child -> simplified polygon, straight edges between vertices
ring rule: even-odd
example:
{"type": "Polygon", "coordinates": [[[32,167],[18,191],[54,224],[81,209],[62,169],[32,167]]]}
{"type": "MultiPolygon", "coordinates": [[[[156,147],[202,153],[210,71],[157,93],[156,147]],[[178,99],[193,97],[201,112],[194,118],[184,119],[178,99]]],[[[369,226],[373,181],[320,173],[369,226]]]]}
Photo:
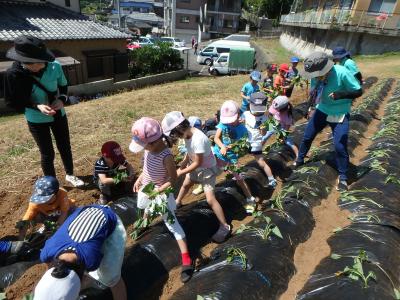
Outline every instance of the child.
{"type": "Polygon", "coordinates": [[[127,300],[126,286],[121,276],[121,269],[123,261],[126,241],[126,232],[122,222],[110,207],[99,205],[90,205],[77,208],[67,219],[64,223],[45,244],[40,254],[40,260],[44,263],[52,263],[52,267],[43,276],[37,285],[34,292],[34,299],[40,300],[61,299],[79,299],[79,294],[81,287],[81,282],[87,282],[88,275],[102,285],[111,289],[111,299],[120,300],[127,300]]]}
{"type": "Polygon", "coordinates": [[[268,64],[267,67],[267,72],[266,76],[263,81],[263,91],[267,93],[267,95],[271,94],[273,92],[273,88],[274,80],[273,75],[276,74],[277,70],[277,68],[276,64],[268,64]]]}
{"type": "MultiPolygon", "coordinates": [[[[281,128],[285,130],[289,130],[294,123],[292,115],[292,106],[289,102],[288,97],[284,96],[279,96],[274,99],[270,108],[269,109],[269,114],[273,116],[280,124],[281,128]]],[[[286,137],[284,141],[293,151],[296,157],[295,162],[299,152],[298,148],[290,137],[286,137]]],[[[276,131],[269,131],[263,139],[265,143],[276,131]]]]}
{"type": "Polygon", "coordinates": [[[263,137],[266,133],[266,130],[261,130],[260,126],[267,121],[267,117],[265,113],[267,109],[267,98],[262,92],[258,92],[251,95],[250,100],[250,111],[243,112],[242,119],[244,119],[248,134],[248,140],[251,144],[251,148],[250,152],[256,160],[259,166],[263,169],[266,174],[268,178],[270,187],[275,188],[277,184],[277,182],[273,175],[271,170],[264,158],[262,154],[263,142],[263,137]]]}
{"type": "Polygon", "coordinates": [[[68,215],[74,208],[74,201],[69,199],[67,195],[67,191],[59,187],[59,182],[54,176],[45,176],[40,178],[35,182],[34,191],[30,199],[30,202],[22,220],[17,222],[16,227],[19,231],[19,240],[23,240],[26,234],[28,227],[31,222],[39,223],[43,223],[46,221],[53,221],[57,222],[57,225],[62,225],[68,215]]]}
{"type": "Polygon", "coordinates": [[[105,205],[112,199],[113,193],[112,188],[116,185],[114,177],[117,175],[119,170],[122,171],[121,168],[126,168],[127,173],[128,177],[123,182],[128,182],[133,180],[134,174],[134,170],[131,164],[127,162],[125,157],[122,152],[120,145],[114,141],[108,141],[102,145],[101,152],[102,156],[96,161],[94,169],[94,181],[98,186],[101,193],[99,201],[100,204],[105,205]]]}
{"type": "Polygon", "coordinates": [[[278,71],[279,71],[278,76],[275,77],[274,84],[274,88],[276,89],[280,89],[281,93],[281,95],[286,95],[286,90],[290,88],[290,84],[288,84],[286,76],[289,71],[289,68],[287,64],[281,64],[278,71]]]}
{"type": "MultiPolygon", "coordinates": [[[[297,66],[300,60],[299,59],[299,58],[294,56],[294,57],[291,58],[291,66],[287,74],[286,73],[287,82],[290,83],[291,83],[292,80],[298,76],[299,72],[299,71],[297,68],[297,66]]],[[[290,98],[292,94],[294,88],[294,84],[290,84],[289,88],[286,91],[286,96],[290,98]]]]}
{"type": "MultiPolygon", "coordinates": [[[[240,109],[234,101],[230,100],[224,102],[221,108],[220,122],[217,126],[217,131],[214,139],[215,145],[213,151],[217,159],[217,167],[222,168],[232,165],[237,164],[238,160],[237,155],[230,150],[230,145],[234,142],[242,138],[247,136],[247,130],[245,126],[239,122],[239,115],[240,109]]],[[[232,173],[232,174],[241,188],[246,197],[246,211],[251,209],[247,207],[256,207],[255,199],[252,195],[246,183],[241,175],[235,172],[232,173]]]]}
{"type": "Polygon", "coordinates": [[[259,91],[259,89],[258,82],[261,81],[261,73],[258,71],[253,71],[250,75],[250,81],[248,82],[242,87],[241,94],[242,99],[241,112],[247,111],[249,108],[249,102],[250,96],[251,94],[259,91]]]}
{"type": "MultiPolygon", "coordinates": [[[[138,206],[142,209],[148,209],[149,201],[148,197],[141,191],[143,187],[150,183],[154,183],[157,191],[162,192],[175,184],[177,177],[176,167],[172,153],[166,145],[163,138],[163,133],[159,122],[151,118],[143,117],[134,123],[132,129],[132,141],[129,147],[130,151],[136,153],[144,150],[144,160],[142,173],[134,184],[134,192],[138,192],[138,206]]],[[[192,261],[189,255],[187,244],[185,240],[185,234],[175,215],[176,203],[173,194],[169,194],[167,199],[168,203],[168,208],[174,217],[174,221],[171,225],[167,220],[168,214],[163,215],[163,219],[167,227],[176,239],[181,252],[182,258],[181,281],[186,282],[191,278],[193,271],[192,261]]]]}
{"type": "Polygon", "coordinates": [[[332,53],[334,62],[347,68],[359,82],[362,86],[363,79],[362,81],[362,75],[358,67],[355,62],[351,57],[351,55],[349,51],[348,51],[343,47],[337,47],[333,49],[332,53]]]}
{"type": "Polygon", "coordinates": [[[212,151],[210,142],[206,135],[199,129],[191,126],[188,120],[187,121],[181,112],[175,111],[167,114],[162,121],[162,126],[164,133],[174,139],[179,138],[184,139],[187,151],[185,158],[177,172],[178,176],[186,175],[178,196],[175,202],[179,205],[194,183],[198,183],[202,186],[208,203],[212,208],[220,223],[218,231],[214,234],[212,238],[215,242],[220,243],[224,241],[229,236],[231,228],[226,221],[222,208],[216,198],[214,192],[216,177],[219,171],[216,165],[216,161],[212,151]]]}

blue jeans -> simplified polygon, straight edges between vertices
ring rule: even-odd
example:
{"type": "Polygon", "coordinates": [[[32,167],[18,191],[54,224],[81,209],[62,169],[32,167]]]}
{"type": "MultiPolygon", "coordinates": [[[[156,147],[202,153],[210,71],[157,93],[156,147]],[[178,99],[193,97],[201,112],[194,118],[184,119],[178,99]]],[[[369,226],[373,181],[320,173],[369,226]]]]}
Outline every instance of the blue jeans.
{"type": "Polygon", "coordinates": [[[347,150],[347,146],[349,129],[349,114],[346,114],[344,121],[341,123],[333,123],[327,122],[327,115],[319,110],[317,109],[312,117],[309,122],[305,130],[304,136],[301,144],[299,150],[298,162],[303,162],[306,155],[309,150],[314,139],[316,135],[324,129],[328,123],[331,128],[333,135],[334,144],[336,155],[336,163],[339,174],[339,180],[347,180],[347,174],[349,162],[349,155],[347,150]]]}

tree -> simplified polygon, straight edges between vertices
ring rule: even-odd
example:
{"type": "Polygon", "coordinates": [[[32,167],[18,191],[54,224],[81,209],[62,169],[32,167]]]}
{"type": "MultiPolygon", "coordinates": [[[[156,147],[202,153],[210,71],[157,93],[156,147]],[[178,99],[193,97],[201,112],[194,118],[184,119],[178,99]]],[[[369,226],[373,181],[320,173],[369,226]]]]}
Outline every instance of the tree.
{"type": "Polygon", "coordinates": [[[246,21],[256,27],[258,23],[258,17],[266,16],[270,19],[279,19],[280,15],[288,13],[293,2],[293,0],[245,0],[243,3],[242,16],[246,21]]]}

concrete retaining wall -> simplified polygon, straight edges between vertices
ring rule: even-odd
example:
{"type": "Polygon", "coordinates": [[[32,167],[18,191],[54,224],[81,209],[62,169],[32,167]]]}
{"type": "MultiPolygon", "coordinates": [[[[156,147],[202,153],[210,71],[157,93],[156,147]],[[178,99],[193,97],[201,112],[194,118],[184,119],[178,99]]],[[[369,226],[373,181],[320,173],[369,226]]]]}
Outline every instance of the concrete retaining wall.
{"type": "Polygon", "coordinates": [[[313,28],[308,28],[292,26],[284,26],[284,31],[280,37],[280,41],[283,47],[303,58],[309,54],[316,51],[325,51],[329,54],[331,53],[331,49],[339,45],[346,47],[352,54],[363,54],[367,55],[376,54],[381,54],[385,52],[400,51],[400,37],[387,36],[383,35],[376,35],[364,32],[348,32],[336,30],[328,30],[313,28]]]}

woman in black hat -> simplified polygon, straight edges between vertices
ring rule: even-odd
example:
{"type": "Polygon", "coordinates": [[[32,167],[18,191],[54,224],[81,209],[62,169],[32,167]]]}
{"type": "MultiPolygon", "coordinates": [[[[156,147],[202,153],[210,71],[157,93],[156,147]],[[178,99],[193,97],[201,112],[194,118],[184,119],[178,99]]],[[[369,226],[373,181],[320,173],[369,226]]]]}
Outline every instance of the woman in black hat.
{"type": "Polygon", "coordinates": [[[73,175],[73,162],[71,149],[67,116],[64,109],[64,105],[67,100],[67,81],[64,75],[61,65],[56,61],[54,56],[46,47],[40,39],[30,36],[20,36],[14,42],[14,47],[7,52],[6,57],[15,61],[10,69],[7,70],[6,77],[5,97],[7,105],[18,111],[23,112],[28,123],[29,129],[39,148],[41,155],[41,164],[44,175],[49,176],[55,176],[54,159],[55,155],[51,137],[52,132],[62,159],[66,173],[66,180],[76,187],[84,185],[83,181],[73,175]]]}

